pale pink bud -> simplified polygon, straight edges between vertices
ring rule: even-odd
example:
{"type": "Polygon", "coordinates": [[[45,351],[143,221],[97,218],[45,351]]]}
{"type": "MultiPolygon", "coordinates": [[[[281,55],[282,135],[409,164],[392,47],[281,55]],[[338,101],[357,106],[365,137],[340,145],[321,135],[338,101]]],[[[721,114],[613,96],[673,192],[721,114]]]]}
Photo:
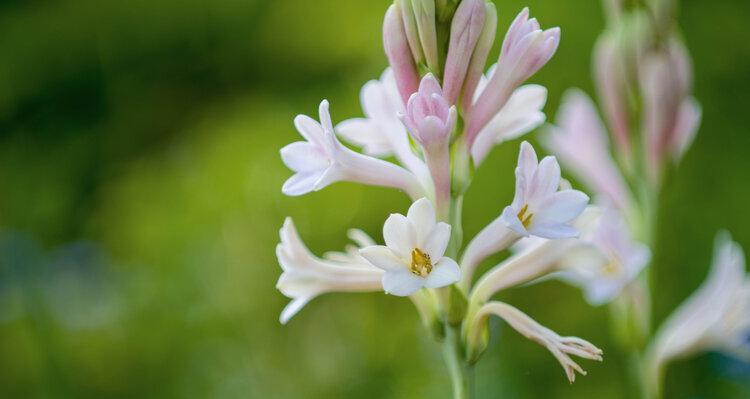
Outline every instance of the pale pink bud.
{"type": "Polygon", "coordinates": [[[445,97],[450,104],[455,104],[461,91],[474,50],[484,26],[486,9],[484,0],[463,0],[459,6],[452,21],[450,40],[444,75],[445,97]]]}
{"type": "Polygon", "coordinates": [[[627,88],[625,58],[626,56],[618,45],[616,36],[604,34],[598,41],[594,50],[594,72],[599,96],[601,100],[606,118],[612,131],[614,140],[619,150],[624,154],[629,154],[631,149],[629,134],[629,129],[627,105],[627,88]]]}
{"type": "Polygon", "coordinates": [[[470,113],[473,105],[475,92],[481,79],[482,79],[487,59],[495,40],[497,25],[497,12],[494,3],[486,3],[486,16],[484,26],[473,53],[463,85],[462,108],[466,116],[470,113]]]}
{"type": "Polygon", "coordinates": [[[423,62],[424,58],[418,32],[417,23],[415,19],[414,11],[411,0],[396,0],[394,3],[398,8],[402,17],[405,34],[414,59],[417,64],[423,62]]]}
{"type": "Polygon", "coordinates": [[[401,14],[402,10],[395,4],[390,6],[386,13],[383,26],[383,37],[385,52],[394,73],[396,80],[398,89],[404,102],[408,100],[409,96],[416,91],[419,83],[419,77],[406,35],[401,14]]]}
{"type": "Polygon", "coordinates": [[[427,151],[433,148],[447,144],[455,124],[457,115],[455,106],[451,106],[445,98],[439,83],[432,74],[428,74],[422,80],[418,92],[412,94],[408,101],[406,112],[402,119],[412,135],[427,151]]]}
{"type": "Polygon", "coordinates": [[[505,37],[496,70],[485,89],[479,97],[470,116],[466,132],[466,139],[470,149],[476,135],[500,110],[505,104],[515,89],[547,63],[556,51],[560,38],[560,28],[553,28],[542,31],[536,19],[528,19],[529,11],[525,7],[511,25],[505,37]]]}

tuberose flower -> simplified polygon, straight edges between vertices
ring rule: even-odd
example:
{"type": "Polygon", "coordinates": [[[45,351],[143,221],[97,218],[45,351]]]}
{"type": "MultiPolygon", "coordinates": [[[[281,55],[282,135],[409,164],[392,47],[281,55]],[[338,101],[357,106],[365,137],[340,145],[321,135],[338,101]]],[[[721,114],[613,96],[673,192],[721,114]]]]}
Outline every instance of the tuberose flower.
{"type": "Polygon", "coordinates": [[[560,183],[560,168],[555,157],[547,156],[540,163],[532,146],[527,142],[522,142],[516,173],[516,192],[512,204],[504,209],[501,217],[506,226],[521,236],[525,237],[531,235],[552,239],[574,237],[578,236],[578,231],[570,225],[570,222],[583,212],[589,200],[588,196],[580,191],[569,189],[558,191],[560,183]]]}
{"type": "Polygon", "coordinates": [[[347,141],[362,148],[365,154],[378,157],[395,156],[398,161],[422,180],[429,177],[426,166],[422,160],[412,151],[409,141],[408,134],[398,115],[405,113],[406,109],[398,90],[392,69],[389,67],[384,71],[379,80],[371,80],[364,85],[360,93],[360,101],[365,117],[348,119],[337,124],[336,133],[347,141]]]}
{"type": "MultiPolygon", "coordinates": [[[[313,255],[301,240],[291,218],[287,218],[279,233],[281,241],[276,248],[276,256],[283,271],[277,283],[277,289],[292,300],[284,309],[280,316],[280,323],[285,324],[310,301],[320,295],[330,292],[363,292],[380,291],[382,287],[381,281],[383,274],[382,270],[374,267],[362,258],[356,257],[353,251],[349,251],[349,255],[339,254],[332,255],[327,261],[313,255]]],[[[362,238],[361,234],[355,232],[353,236],[360,244],[369,244],[368,240],[362,238]]]]}
{"type": "Polygon", "coordinates": [[[295,125],[298,131],[307,140],[290,144],[281,149],[282,161],[296,173],[283,184],[282,191],[285,195],[296,196],[319,190],[335,182],[348,181],[400,189],[415,199],[421,197],[424,191],[417,178],[410,172],[392,163],[355,152],[342,145],[336,138],[328,109],[328,102],[324,99],[319,106],[320,123],[305,115],[300,115],[295,118],[295,125]]]}
{"type": "Polygon", "coordinates": [[[372,246],[364,248],[360,251],[361,255],[373,265],[385,271],[382,280],[382,287],[388,293],[399,296],[409,296],[424,287],[437,288],[452,284],[460,279],[460,270],[455,261],[444,256],[450,237],[451,228],[448,224],[436,221],[435,211],[429,200],[422,198],[412,204],[406,216],[399,214],[391,214],[384,224],[383,235],[386,246],[372,246]]]}
{"type": "Polygon", "coordinates": [[[706,280],[660,327],[648,351],[651,389],[657,389],[667,364],[674,360],[691,356],[702,351],[718,351],[750,359],[750,347],[747,341],[750,334],[750,278],[745,270],[745,258],[742,249],[725,231],[717,236],[711,269],[706,280]]]}
{"type": "Polygon", "coordinates": [[[619,296],[623,289],[633,282],[650,261],[651,253],[647,246],[632,239],[629,228],[622,216],[614,209],[608,208],[603,211],[596,229],[590,234],[583,235],[582,240],[593,245],[568,252],[561,260],[559,276],[564,280],[582,288],[588,302],[593,305],[601,305],[609,302],[619,296]]]}
{"type": "Polygon", "coordinates": [[[455,126],[457,115],[456,107],[450,105],[443,95],[443,92],[437,79],[431,74],[427,74],[422,80],[418,91],[410,96],[405,114],[402,119],[412,136],[428,151],[441,147],[445,147],[449,144],[450,136],[455,126]]]}
{"type": "Polygon", "coordinates": [[[469,116],[466,132],[466,142],[471,145],[479,132],[500,110],[508,100],[515,89],[545,65],[555,53],[560,39],[560,29],[556,27],[542,31],[539,24],[534,18],[529,19],[529,8],[524,8],[511,25],[505,37],[496,70],[490,79],[486,89],[482,92],[475,104],[469,116]]]}
{"type": "Polygon", "coordinates": [[[490,315],[494,315],[503,319],[514,329],[525,337],[543,346],[552,353],[564,369],[569,382],[575,382],[575,372],[586,376],[585,371],[572,359],[571,355],[591,360],[602,361],[603,351],[587,341],[577,337],[563,337],[543,326],[524,313],[514,307],[502,302],[489,302],[481,307],[471,322],[471,333],[469,347],[477,347],[475,340],[479,339],[490,315]]]}

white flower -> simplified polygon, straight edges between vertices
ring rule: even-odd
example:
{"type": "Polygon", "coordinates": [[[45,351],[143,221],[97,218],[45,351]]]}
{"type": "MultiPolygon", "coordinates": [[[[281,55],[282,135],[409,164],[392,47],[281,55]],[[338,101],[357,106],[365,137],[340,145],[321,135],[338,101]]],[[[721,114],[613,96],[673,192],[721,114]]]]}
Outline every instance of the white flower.
{"type": "Polygon", "coordinates": [[[468,346],[473,349],[478,343],[474,340],[481,339],[481,334],[489,316],[495,315],[503,319],[514,329],[525,337],[540,344],[549,350],[561,364],[565,371],[567,378],[571,383],[575,381],[575,372],[586,376],[586,372],[569,356],[571,355],[591,360],[602,361],[602,350],[587,341],[577,337],[563,337],[551,330],[541,325],[530,317],[514,307],[501,302],[490,302],[481,307],[472,320],[468,346]]]}
{"type": "Polygon", "coordinates": [[[742,249],[737,243],[732,241],[728,233],[721,233],[717,236],[711,270],[704,284],[688,298],[663,324],[657,333],[649,352],[653,372],[658,374],[669,361],[687,357],[700,352],[714,350],[736,355],[750,360],[750,347],[747,341],[750,334],[750,278],[745,270],[745,259],[742,249]]]}
{"type": "Polygon", "coordinates": [[[423,198],[413,203],[406,216],[399,214],[391,214],[384,224],[383,233],[386,246],[372,246],[364,248],[360,251],[361,255],[373,265],[385,271],[382,280],[382,286],[387,293],[399,296],[409,296],[423,287],[436,288],[452,284],[460,279],[460,270],[455,261],[443,256],[450,239],[451,226],[442,222],[437,223],[434,209],[430,201],[423,198]]]}
{"type": "MultiPolygon", "coordinates": [[[[363,259],[356,256],[353,251],[349,250],[349,257],[342,254],[330,256],[330,260],[323,260],[313,255],[304,244],[298,234],[291,218],[287,218],[280,232],[281,241],[276,248],[276,254],[283,271],[277,283],[277,289],[292,300],[281,313],[280,320],[284,325],[311,300],[319,295],[330,292],[368,292],[381,290],[382,270],[374,267],[363,259]]],[[[353,237],[361,244],[369,244],[371,240],[362,239],[360,233],[354,233],[353,237]]]]}
{"type": "Polygon", "coordinates": [[[421,178],[429,176],[424,163],[412,150],[409,141],[407,131],[397,115],[405,113],[406,109],[397,87],[393,72],[390,67],[384,71],[379,80],[373,80],[366,83],[363,87],[360,94],[360,101],[365,117],[348,119],[337,124],[336,133],[346,141],[362,148],[365,154],[378,157],[387,157],[393,155],[401,164],[421,178]]]}
{"type": "Polygon", "coordinates": [[[501,217],[506,226],[520,235],[525,237],[531,235],[547,238],[568,238],[578,236],[578,231],[570,225],[570,222],[583,212],[590,198],[580,191],[568,189],[558,191],[560,183],[560,169],[555,157],[547,157],[538,163],[536,152],[528,142],[522,142],[516,173],[516,190],[514,199],[511,205],[505,208],[501,217]]]}
{"type": "Polygon", "coordinates": [[[423,188],[412,173],[392,163],[357,153],[344,146],[336,139],[328,109],[328,102],[324,99],[319,106],[320,123],[305,115],[300,115],[295,118],[295,127],[306,140],[290,144],[281,149],[281,157],[285,164],[296,173],[284,183],[282,190],[285,195],[296,196],[319,190],[337,181],[348,181],[380,186],[399,188],[414,198],[423,197],[423,188]]]}
{"type": "MultiPolygon", "coordinates": [[[[531,84],[517,88],[502,108],[478,134],[471,148],[471,153],[475,166],[479,165],[489,153],[494,146],[503,142],[515,139],[531,131],[541,125],[546,120],[546,116],[542,110],[546,102],[547,96],[547,90],[542,86],[531,84]]],[[[492,76],[496,68],[496,63],[488,71],[486,76],[482,76],[476,91],[476,99],[484,91],[489,80],[488,76],[492,76]]]]}
{"type": "Polygon", "coordinates": [[[597,113],[595,106],[589,97],[580,90],[573,89],[566,92],[563,97],[556,121],[556,125],[549,127],[544,137],[543,143],[548,150],[559,157],[564,166],[569,169],[585,184],[596,193],[604,196],[626,214],[632,212],[634,201],[623,176],[617,166],[610,153],[610,145],[606,131],[597,113]]]}
{"type": "Polygon", "coordinates": [[[632,239],[628,226],[620,215],[613,209],[607,209],[603,212],[597,227],[593,233],[582,238],[593,245],[572,251],[562,259],[560,267],[563,271],[559,275],[562,279],[582,288],[589,303],[596,306],[607,303],[619,296],[623,289],[633,282],[650,261],[651,253],[647,246],[632,239]]]}

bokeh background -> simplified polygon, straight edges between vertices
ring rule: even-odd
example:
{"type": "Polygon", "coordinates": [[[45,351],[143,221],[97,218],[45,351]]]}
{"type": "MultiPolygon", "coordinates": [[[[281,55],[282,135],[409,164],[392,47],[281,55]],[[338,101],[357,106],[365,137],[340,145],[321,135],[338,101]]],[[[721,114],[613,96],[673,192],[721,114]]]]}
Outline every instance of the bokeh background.
{"type": "MultiPolygon", "coordinates": [[[[7,0],[0,3],[0,398],[448,398],[448,383],[437,345],[426,339],[410,302],[381,294],[328,295],[315,300],[284,328],[277,317],[287,300],[273,288],[280,271],[273,252],[284,216],[293,216],[304,239],[316,253],[343,248],[346,228],[356,225],[378,238],[386,215],[409,207],[405,196],[388,190],[341,183],[302,198],[283,198],[279,187],[289,175],[278,155],[279,147],[298,139],[291,120],[298,113],[314,114],[321,98],[330,99],[334,121],[360,115],[358,96],[362,83],[378,76],[385,66],[379,27],[389,0],[159,0],[101,1],[7,0]]],[[[725,227],[750,251],[750,113],[750,28],[750,3],[745,0],[683,1],[679,20],[696,65],[695,93],[704,107],[704,122],[693,148],[670,180],[661,207],[656,255],[655,322],[660,321],[699,285],[707,272],[715,231],[725,227]]],[[[581,362],[590,373],[570,386],[556,361],[543,349],[496,322],[497,341],[477,368],[476,383],[479,398],[633,398],[626,381],[627,355],[618,352],[608,332],[608,310],[589,307],[575,288],[551,282],[506,293],[502,297],[562,334],[582,335],[606,350],[605,363],[581,362]]],[[[552,118],[563,90],[576,85],[593,94],[589,52],[604,23],[598,0],[497,0],[501,33],[525,4],[545,26],[561,25],[564,37],[555,59],[532,80],[549,87],[548,115],[552,118]]],[[[750,398],[750,366],[710,353],[672,366],[667,379],[668,398],[750,398]]],[[[517,142],[498,147],[479,172],[466,200],[466,232],[470,237],[510,202],[517,142]]]]}

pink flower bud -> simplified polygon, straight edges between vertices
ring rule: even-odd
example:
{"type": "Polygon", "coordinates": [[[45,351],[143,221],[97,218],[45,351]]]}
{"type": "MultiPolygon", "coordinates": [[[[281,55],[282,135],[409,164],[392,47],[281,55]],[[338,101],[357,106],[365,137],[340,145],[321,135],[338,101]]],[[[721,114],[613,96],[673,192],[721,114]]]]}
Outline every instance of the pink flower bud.
{"type": "Polygon", "coordinates": [[[598,41],[594,50],[594,71],[599,97],[602,103],[605,116],[612,132],[615,143],[619,151],[626,156],[630,154],[631,148],[628,124],[626,67],[624,60],[627,56],[622,48],[618,46],[616,36],[604,34],[598,41]]]}
{"type": "Polygon", "coordinates": [[[402,119],[412,135],[427,151],[447,144],[456,122],[457,114],[455,106],[451,106],[445,98],[439,83],[432,74],[427,74],[421,81],[418,92],[412,94],[408,101],[406,112],[402,119]]]}
{"type": "Polygon", "coordinates": [[[477,134],[500,110],[507,101],[515,89],[547,63],[556,51],[560,38],[560,28],[553,28],[542,31],[536,19],[528,19],[529,11],[525,7],[511,25],[505,37],[496,71],[474,105],[466,130],[466,139],[470,149],[477,134]]]}
{"type": "Polygon", "coordinates": [[[406,35],[401,15],[402,11],[396,4],[390,6],[386,13],[383,26],[383,38],[386,55],[393,70],[399,92],[404,102],[408,100],[409,96],[416,91],[419,83],[419,77],[408,41],[406,35]]]}
{"type": "Polygon", "coordinates": [[[458,98],[476,45],[484,26],[486,9],[484,0],[463,0],[459,6],[452,21],[449,47],[444,74],[445,98],[450,104],[454,104],[458,98]]]}
{"type": "Polygon", "coordinates": [[[486,3],[486,16],[484,26],[473,53],[463,85],[462,108],[466,116],[470,113],[473,105],[475,92],[480,81],[482,79],[487,59],[495,40],[497,25],[497,12],[494,3],[486,3]]]}

